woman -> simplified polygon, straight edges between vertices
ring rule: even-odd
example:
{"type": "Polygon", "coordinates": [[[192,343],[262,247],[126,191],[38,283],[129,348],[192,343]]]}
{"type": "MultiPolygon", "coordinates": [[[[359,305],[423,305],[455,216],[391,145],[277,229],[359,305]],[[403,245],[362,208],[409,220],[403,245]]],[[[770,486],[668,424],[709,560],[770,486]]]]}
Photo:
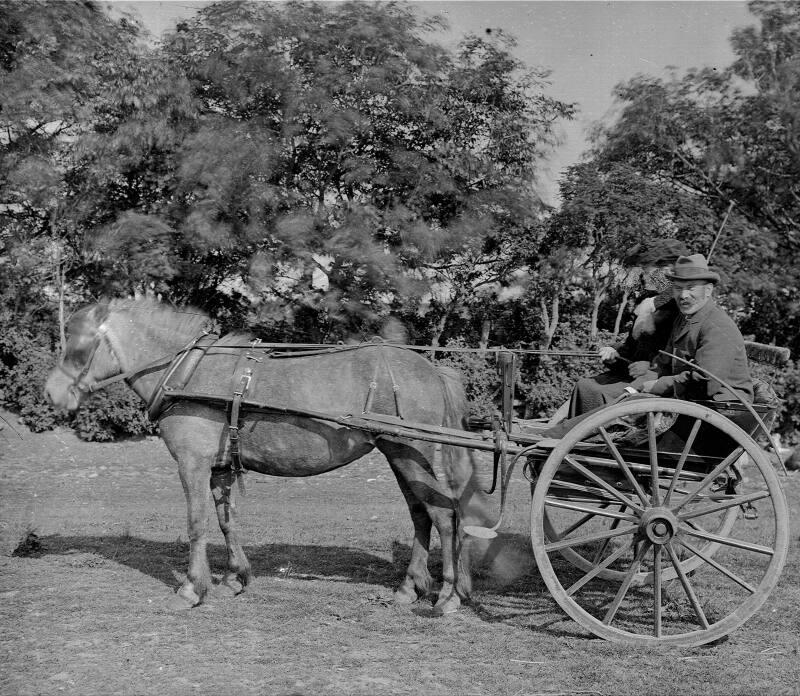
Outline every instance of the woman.
{"type": "Polygon", "coordinates": [[[579,380],[573,389],[567,416],[571,418],[618,399],[628,387],[638,388],[645,380],[656,378],[655,372],[651,369],[652,361],[666,345],[678,309],[672,297],[671,283],[666,275],[677,258],[688,253],[683,243],[675,239],[660,239],[645,247],[637,245],[625,260],[627,266],[641,268],[642,291],[638,297],[634,313],[636,318],[626,338],[616,346],[604,346],[599,349],[600,356],[607,369],[603,373],[579,380]]]}

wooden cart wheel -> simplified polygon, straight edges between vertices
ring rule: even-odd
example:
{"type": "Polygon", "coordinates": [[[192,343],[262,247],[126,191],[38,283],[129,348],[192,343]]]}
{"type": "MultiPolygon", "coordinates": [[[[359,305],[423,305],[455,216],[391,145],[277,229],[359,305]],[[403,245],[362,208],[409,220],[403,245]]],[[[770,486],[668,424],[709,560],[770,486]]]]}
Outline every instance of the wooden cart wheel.
{"type": "Polygon", "coordinates": [[[531,505],[531,540],[538,568],[555,601],[580,625],[602,638],[629,644],[663,643],[690,647],[714,641],[732,632],[760,608],[777,582],[788,552],[788,508],[777,476],[765,453],[741,428],[713,410],[692,402],[652,397],[621,402],[589,416],[558,442],[538,474],[531,505]],[[658,450],[659,422],[667,414],[679,417],[687,435],[679,450],[672,453],[658,450]],[[622,424],[634,420],[643,425],[646,442],[634,457],[614,439],[622,424]],[[698,457],[693,453],[704,443],[722,440],[731,444],[721,455],[698,457]],[[741,478],[731,468],[746,454],[750,461],[741,478]],[[566,563],[561,554],[571,550],[566,563]]]}
{"type": "MultiPolygon", "coordinates": [[[[554,514],[545,509],[543,515],[544,538],[548,543],[565,537],[579,527],[596,532],[607,530],[611,531],[617,528],[621,520],[601,515],[593,515],[589,512],[583,514],[577,519],[568,511],[560,510],[554,514]]],[[[587,572],[592,571],[601,560],[608,545],[602,542],[592,547],[565,547],[560,550],[560,554],[574,566],[587,572]]],[[[717,535],[726,536],[730,534],[740,512],[739,507],[731,507],[719,513],[712,532],[717,535]]],[[[596,572],[596,577],[604,580],[623,581],[626,571],[616,569],[625,559],[617,562],[596,572]]],[[[700,556],[682,553],[681,558],[681,567],[684,573],[689,573],[701,566],[705,562],[700,556]]],[[[636,585],[652,582],[653,578],[652,568],[648,568],[644,565],[633,577],[631,584],[636,585]]],[[[687,481],[671,495],[674,499],[691,495],[696,486],[696,482],[687,481]]],[[[700,549],[704,555],[712,556],[720,546],[719,542],[709,541],[701,541],[700,549]]],[[[679,577],[676,570],[672,565],[662,569],[662,581],[665,582],[679,577]]],[[[604,501],[599,504],[606,510],[622,511],[625,505],[604,501]]],[[[649,491],[644,492],[649,498],[649,491]]]]}

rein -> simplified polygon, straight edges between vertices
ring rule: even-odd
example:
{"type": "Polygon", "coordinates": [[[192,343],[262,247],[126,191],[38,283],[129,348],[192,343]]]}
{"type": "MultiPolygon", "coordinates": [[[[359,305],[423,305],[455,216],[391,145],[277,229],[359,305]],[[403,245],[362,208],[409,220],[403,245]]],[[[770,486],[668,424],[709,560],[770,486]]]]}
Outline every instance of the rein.
{"type": "MultiPolygon", "coordinates": [[[[479,353],[513,353],[549,356],[585,358],[597,358],[600,354],[596,351],[567,351],[532,349],[497,347],[477,348],[438,346],[429,345],[425,346],[396,343],[375,339],[354,344],[340,344],[272,343],[258,342],[254,347],[269,350],[284,350],[288,352],[274,354],[270,357],[290,357],[330,353],[356,349],[372,345],[379,345],[390,347],[422,352],[479,353]]],[[[235,344],[227,344],[227,348],[254,348],[253,342],[239,345],[235,344]]]]}

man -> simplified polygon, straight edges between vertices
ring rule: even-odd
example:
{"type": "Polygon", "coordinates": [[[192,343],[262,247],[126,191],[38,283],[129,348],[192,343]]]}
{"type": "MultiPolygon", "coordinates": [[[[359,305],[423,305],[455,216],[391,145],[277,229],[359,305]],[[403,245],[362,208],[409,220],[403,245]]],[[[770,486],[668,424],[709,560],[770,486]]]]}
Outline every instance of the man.
{"type": "MultiPolygon", "coordinates": [[[[714,287],[719,280],[719,275],[708,267],[705,257],[700,254],[679,257],[674,264],[674,271],[666,275],[673,283],[672,293],[679,312],[664,350],[705,369],[728,384],[733,390],[749,402],[753,402],[753,382],[749,371],[743,337],[734,323],[712,298],[714,287]]],[[[654,395],[669,396],[689,400],[710,400],[725,401],[738,399],[721,382],[698,371],[692,371],[685,363],[665,356],[656,359],[657,379],[645,380],[640,391],[654,395]]],[[[549,428],[542,434],[554,438],[564,437],[569,430],[589,414],[585,413],[549,428]]],[[[675,435],[685,438],[682,425],[673,429],[675,435]]],[[[708,442],[707,445],[716,447],[717,443],[708,442]]],[[[636,390],[630,390],[636,399],[636,390]]],[[[599,411],[600,406],[590,412],[599,411]]]]}
{"type": "Polygon", "coordinates": [[[672,285],[667,276],[677,258],[688,253],[683,243],[675,239],[660,239],[645,247],[637,246],[626,259],[626,265],[642,268],[641,278],[643,293],[639,296],[635,311],[636,319],[626,339],[616,346],[605,346],[599,349],[600,356],[607,369],[603,373],[578,380],[571,395],[567,417],[571,418],[617,400],[629,386],[640,387],[642,382],[657,377],[650,364],[658,355],[658,351],[665,347],[678,309],[672,297],[672,285]]]}
{"type": "MultiPolygon", "coordinates": [[[[734,391],[749,402],[753,402],[753,382],[749,371],[743,337],[734,323],[712,298],[714,287],[719,280],[719,275],[708,267],[705,257],[701,254],[679,257],[674,266],[674,271],[666,276],[673,282],[673,295],[680,313],[674,323],[665,351],[698,365],[728,384],[734,391]]],[[[656,395],[672,396],[689,400],[714,400],[721,401],[736,400],[736,396],[718,381],[698,371],[692,371],[684,362],[663,356],[656,359],[658,379],[644,382],[642,391],[656,395]]]]}

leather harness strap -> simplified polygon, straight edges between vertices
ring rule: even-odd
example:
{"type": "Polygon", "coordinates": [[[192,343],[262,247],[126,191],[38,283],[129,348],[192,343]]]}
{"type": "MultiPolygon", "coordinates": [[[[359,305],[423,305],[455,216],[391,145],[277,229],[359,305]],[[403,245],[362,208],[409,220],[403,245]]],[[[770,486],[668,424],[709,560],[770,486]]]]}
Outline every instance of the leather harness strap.
{"type": "Polygon", "coordinates": [[[218,335],[204,332],[187,344],[176,356],[155,389],[147,405],[148,415],[154,422],[162,412],[164,407],[164,399],[170,397],[170,393],[184,388],[193,374],[202,358],[208,350],[218,339],[218,335]]]}
{"type": "Polygon", "coordinates": [[[375,363],[375,367],[372,379],[369,384],[369,388],[362,414],[366,414],[370,413],[375,393],[378,385],[377,381],[381,364],[385,367],[391,381],[393,396],[396,412],[396,416],[402,420],[403,418],[400,407],[399,396],[400,388],[396,382],[389,360],[384,349],[384,344],[377,341],[373,341],[379,347],[379,356],[375,363]]]}
{"type": "Polygon", "coordinates": [[[230,409],[228,429],[230,446],[229,453],[231,471],[236,479],[242,496],[246,494],[244,479],[245,470],[241,458],[239,423],[240,412],[243,400],[249,389],[253,378],[253,369],[246,361],[256,361],[260,363],[261,359],[255,356],[254,352],[261,342],[257,339],[251,343],[249,349],[240,355],[235,371],[233,395],[230,409]]]}

